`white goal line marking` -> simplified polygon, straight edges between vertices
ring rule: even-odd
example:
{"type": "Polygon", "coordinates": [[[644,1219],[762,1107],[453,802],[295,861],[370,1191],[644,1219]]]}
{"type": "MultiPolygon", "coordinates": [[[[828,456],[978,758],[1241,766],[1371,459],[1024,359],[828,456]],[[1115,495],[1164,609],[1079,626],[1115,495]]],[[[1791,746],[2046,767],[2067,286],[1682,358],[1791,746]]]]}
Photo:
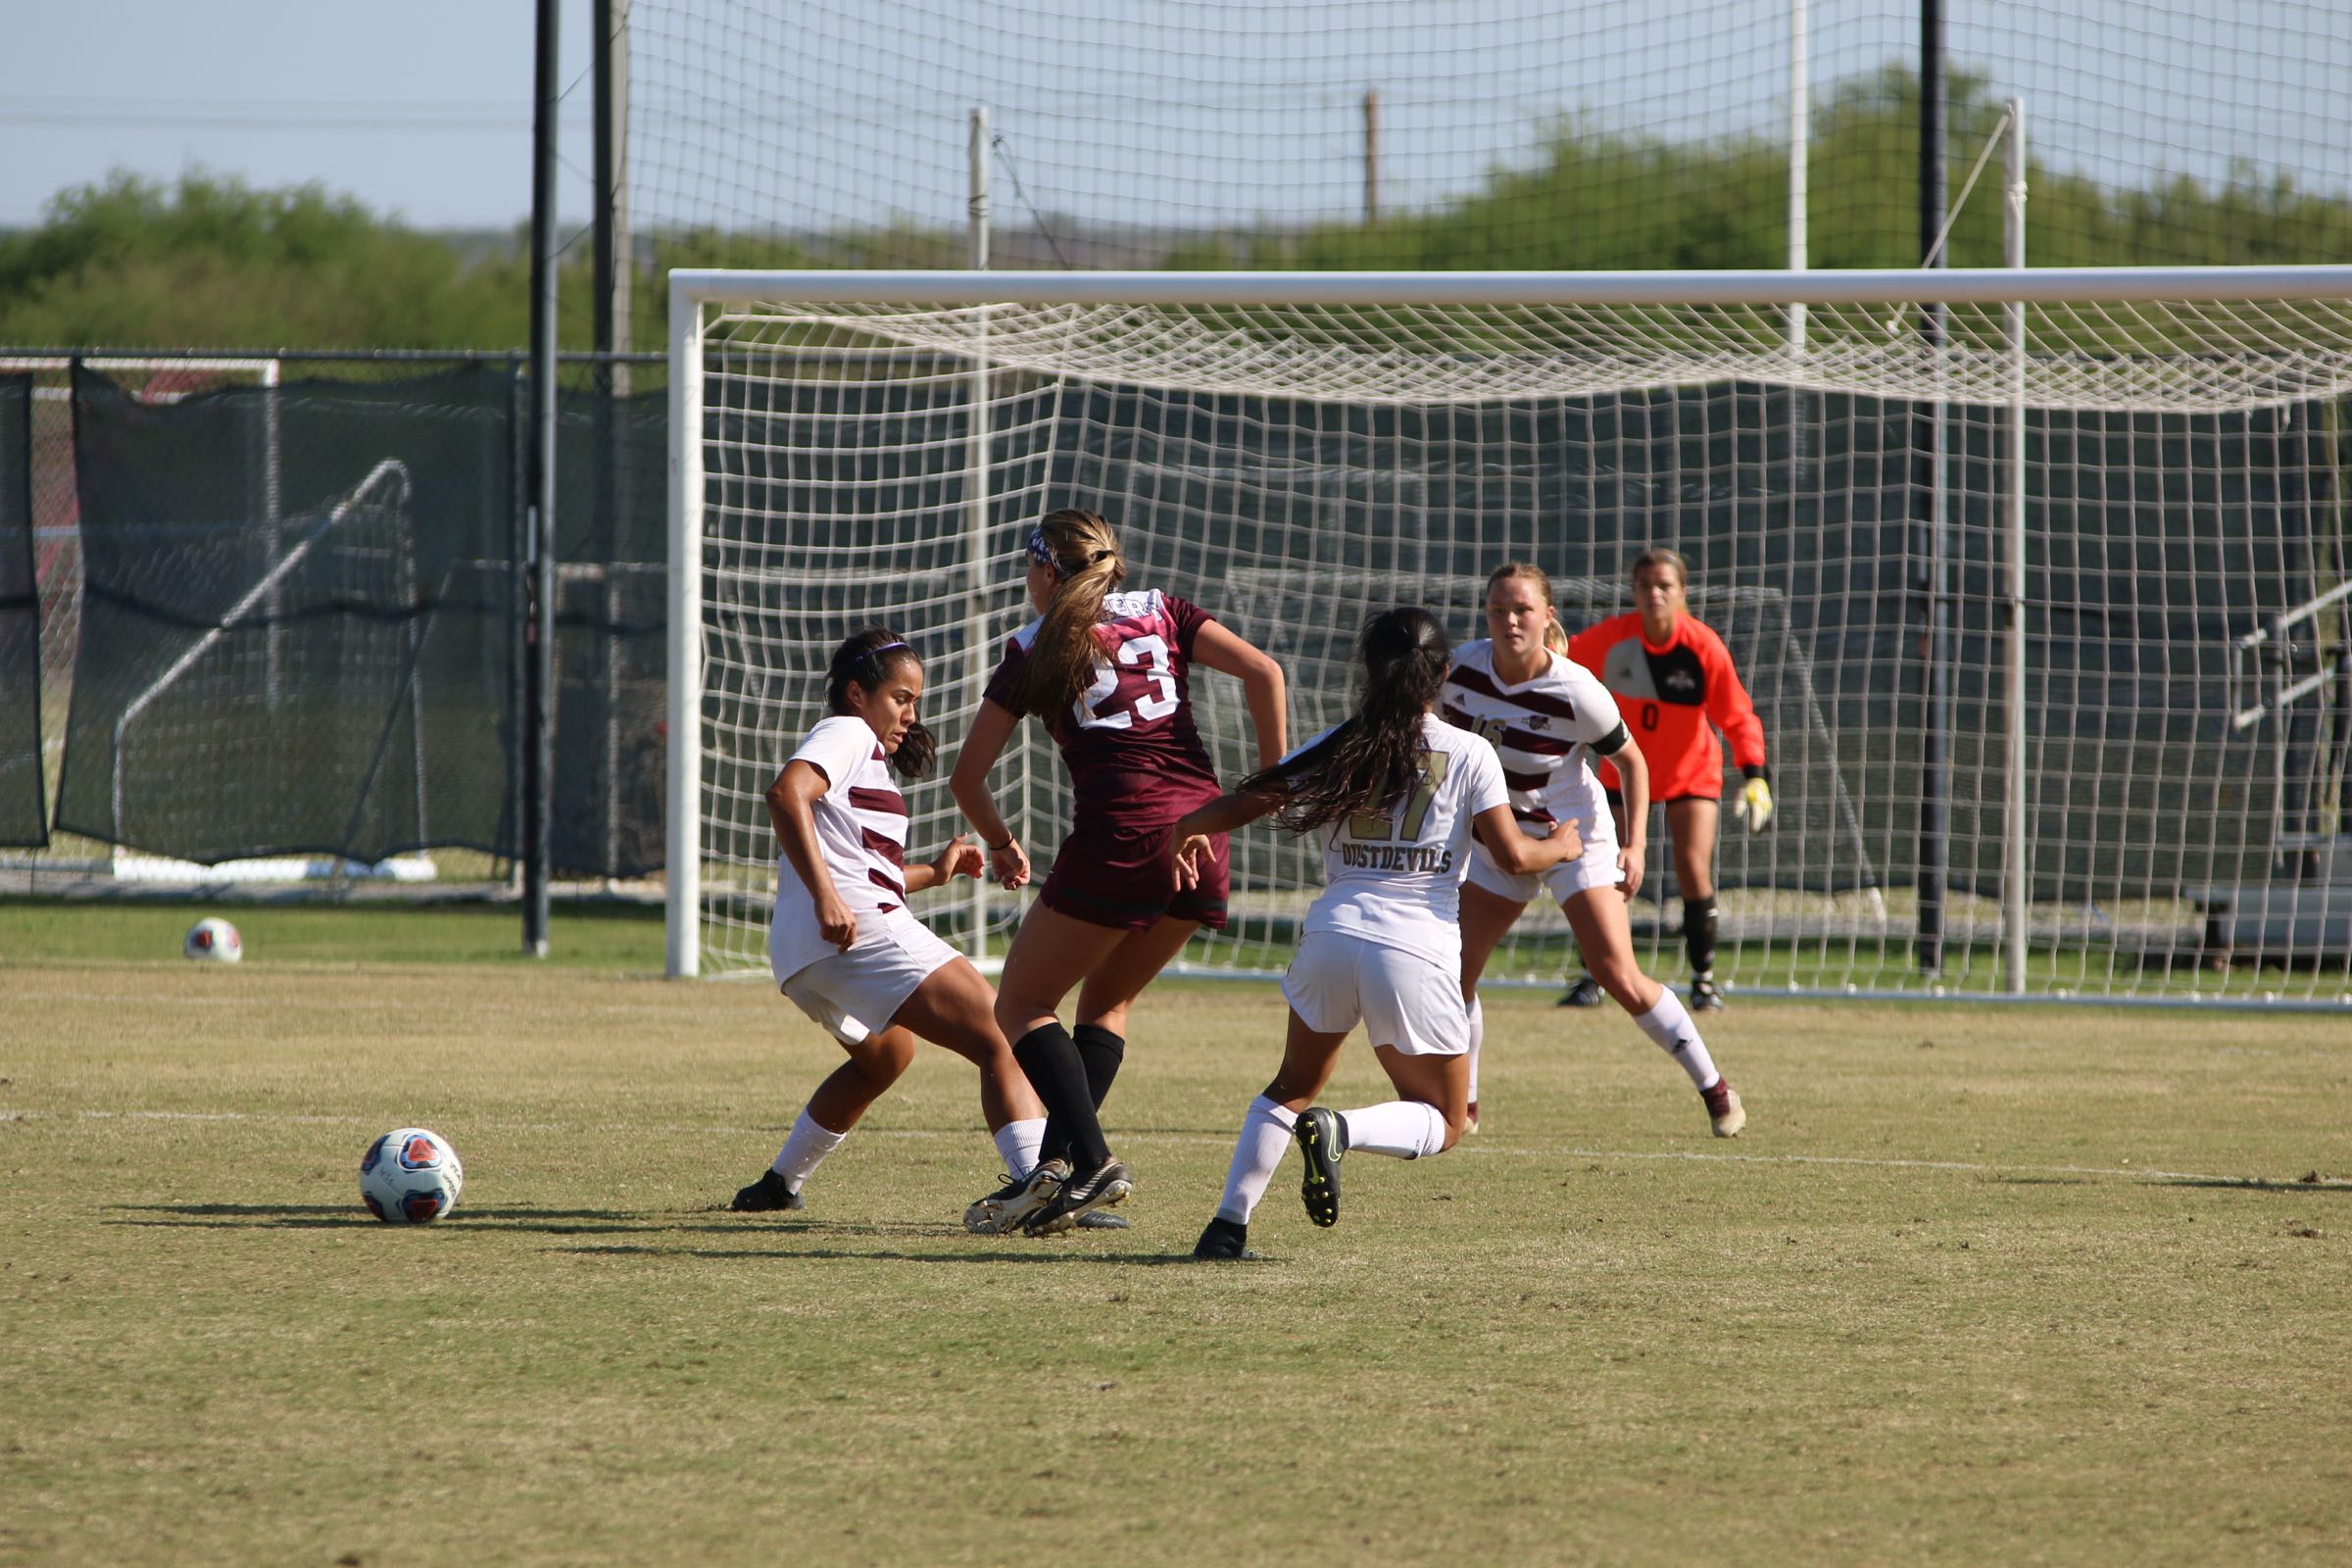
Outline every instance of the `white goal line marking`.
{"type": "MultiPolygon", "coordinates": [[[[2324,1190],[2352,1188],[2352,1178],[2300,1179],[2180,1171],[2156,1167],[1960,1161],[1889,1157],[1684,1151],[1622,1151],[1581,1147],[1506,1149],[1484,1143],[1476,1148],[1457,1144],[1458,1151],[1483,1156],[1838,1167],[1942,1172],[1975,1176],[2007,1175],[2090,1177],[2324,1190]]],[[[184,1111],[154,1109],[82,1109],[70,1113],[76,1120],[130,1120],[269,1125],[376,1125],[356,1115],[184,1111]]],[[[784,1124],[760,1125],[602,1123],[586,1127],[564,1122],[476,1122],[470,1124],[484,1131],[540,1133],[627,1132],[732,1137],[775,1137],[784,1124]]],[[[864,1138],[965,1140],[979,1135],[974,1131],[912,1128],[860,1130],[864,1138]]],[[[1226,1144],[1222,1134],[1132,1133],[1121,1135],[1130,1143],[1226,1144]]],[[[62,1119],[66,1113],[0,1107],[0,1122],[62,1119]]]]}

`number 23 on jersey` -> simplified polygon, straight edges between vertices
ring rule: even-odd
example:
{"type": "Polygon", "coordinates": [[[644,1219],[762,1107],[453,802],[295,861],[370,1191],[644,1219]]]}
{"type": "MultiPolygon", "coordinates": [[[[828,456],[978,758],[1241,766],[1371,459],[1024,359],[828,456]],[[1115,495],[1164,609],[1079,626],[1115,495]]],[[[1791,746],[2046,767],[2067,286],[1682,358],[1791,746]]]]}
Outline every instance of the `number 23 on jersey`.
{"type": "Polygon", "coordinates": [[[1073,716],[1079,727],[1093,729],[1128,729],[1140,718],[1148,723],[1171,715],[1182,706],[1167,640],[1154,633],[1122,641],[1113,660],[1101,663],[1095,680],[1073,706],[1073,716]],[[1122,669],[1140,666],[1152,689],[1138,695],[1130,708],[1115,708],[1104,713],[1098,707],[1110,701],[1118,692],[1122,669]]]}

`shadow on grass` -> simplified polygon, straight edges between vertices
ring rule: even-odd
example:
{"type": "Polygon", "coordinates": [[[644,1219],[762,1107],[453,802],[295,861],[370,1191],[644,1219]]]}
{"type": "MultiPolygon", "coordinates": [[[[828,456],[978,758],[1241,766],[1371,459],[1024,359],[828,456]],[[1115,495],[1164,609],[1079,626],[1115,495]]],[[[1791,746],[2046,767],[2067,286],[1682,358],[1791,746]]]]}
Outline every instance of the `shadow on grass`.
{"type": "Polygon", "coordinates": [[[2152,1185],[2219,1190],[2276,1193],[2303,1196],[2325,1193],[2339,1196],[2352,1195],[2352,1182],[2336,1179],[2304,1179],[2231,1178],[2182,1176],[2151,1178],[2152,1185]]]}
{"type": "MultiPolygon", "coordinates": [[[[582,1256],[692,1257],[711,1260],[790,1262],[808,1260],[829,1260],[861,1262],[894,1261],[956,1264],[1114,1264],[1128,1266],[1196,1265],[1205,1268],[1217,1266],[1195,1258],[1188,1252],[1110,1252],[1045,1250],[1009,1251],[927,1252],[883,1249],[867,1250],[834,1248],[799,1248],[760,1250],[626,1245],[579,1247],[569,1250],[582,1256]]],[[[1251,1263],[1276,1263],[1279,1258],[1252,1258],[1251,1263]]]]}
{"type": "MultiPolygon", "coordinates": [[[[153,1216],[111,1218],[105,1223],[129,1226],[217,1229],[378,1227],[382,1224],[356,1202],[344,1204],[248,1204],[215,1203],[110,1205],[117,1214],[153,1216]]],[[[624,1234],[677,1227],[670,1217],[601,1209],[461,1206],[437,1225],[444,1229],[490,1228],[559,1235],[624,1234]]],[[[698,1229],[724,1229],[717,1226],[694,1226],[698,1229]]]]}
{"type": "Polygon", "coordinates": [[[2316,1193],[2352,1194],[2352,1182],[2331,1178],[2313,1180],[2300,1179],[2231,1178],[2202,1176],[2023,1175],[2013,1174],[1991,1178],[1997,1185],[2022,1187],[2067,1187],[2071,1188],[2150,1186],[2304,1195],[2316,1193]]]}
{"type": "MultiPolygon", "coordinates": [[[[488,1229],[561,1236],[612,1235],[686,1232],[732,1236],[798,1233],[915,1238],[938,1235],[939,1224],[928,1222],[849,1224],[825,1221],[778,1222],[748,1217],[701,1218],[728,1212],[722,1208],[703,1208],[684,1212],[634,1212],[605,1209],[462,1205],[437,1224],[442,1229],[488,1229]]],[[[355,1202],[348,1204],[253,1204],[212,1203],[109,1205],[116,1214],[143,1216],[111,1218],[106,1223],[127,1226],[220,1229],[378,1227],[381,1223],[355,1202]]]]}

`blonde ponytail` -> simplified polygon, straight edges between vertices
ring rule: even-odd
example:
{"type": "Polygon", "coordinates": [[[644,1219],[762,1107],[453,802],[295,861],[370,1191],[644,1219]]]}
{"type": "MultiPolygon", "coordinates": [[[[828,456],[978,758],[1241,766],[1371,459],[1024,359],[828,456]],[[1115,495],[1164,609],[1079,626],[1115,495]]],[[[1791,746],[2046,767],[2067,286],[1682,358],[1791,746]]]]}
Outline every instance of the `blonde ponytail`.
{"type": "Polygon", "coordinates": [[[1105,652],[1099,628],[1105,599],[1126,577],[1126,565],[1110,523],[1099,514],[1081,509],[1061,509],[1046,515],[1032,532],[1030,556],[1053,566],[1061,576],[1028,652],[1017,696],[1018,711],[1056,724],[1097,678],[1097,664],[1105,652]]]}

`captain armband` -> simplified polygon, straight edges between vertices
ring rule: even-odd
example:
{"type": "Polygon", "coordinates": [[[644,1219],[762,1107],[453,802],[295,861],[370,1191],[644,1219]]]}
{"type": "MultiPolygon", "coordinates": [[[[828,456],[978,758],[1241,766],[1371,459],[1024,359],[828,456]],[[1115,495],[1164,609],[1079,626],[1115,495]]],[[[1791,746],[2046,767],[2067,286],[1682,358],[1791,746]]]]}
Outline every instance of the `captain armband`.
{"type": "Polygon", "coordinates": [[[1610,733],[1596,741],[1590,743],[1591,749],[1594,755],[1604,758],[1614,756],[1633,743],[1629,729],[1621,720],[1610,733]]]}

